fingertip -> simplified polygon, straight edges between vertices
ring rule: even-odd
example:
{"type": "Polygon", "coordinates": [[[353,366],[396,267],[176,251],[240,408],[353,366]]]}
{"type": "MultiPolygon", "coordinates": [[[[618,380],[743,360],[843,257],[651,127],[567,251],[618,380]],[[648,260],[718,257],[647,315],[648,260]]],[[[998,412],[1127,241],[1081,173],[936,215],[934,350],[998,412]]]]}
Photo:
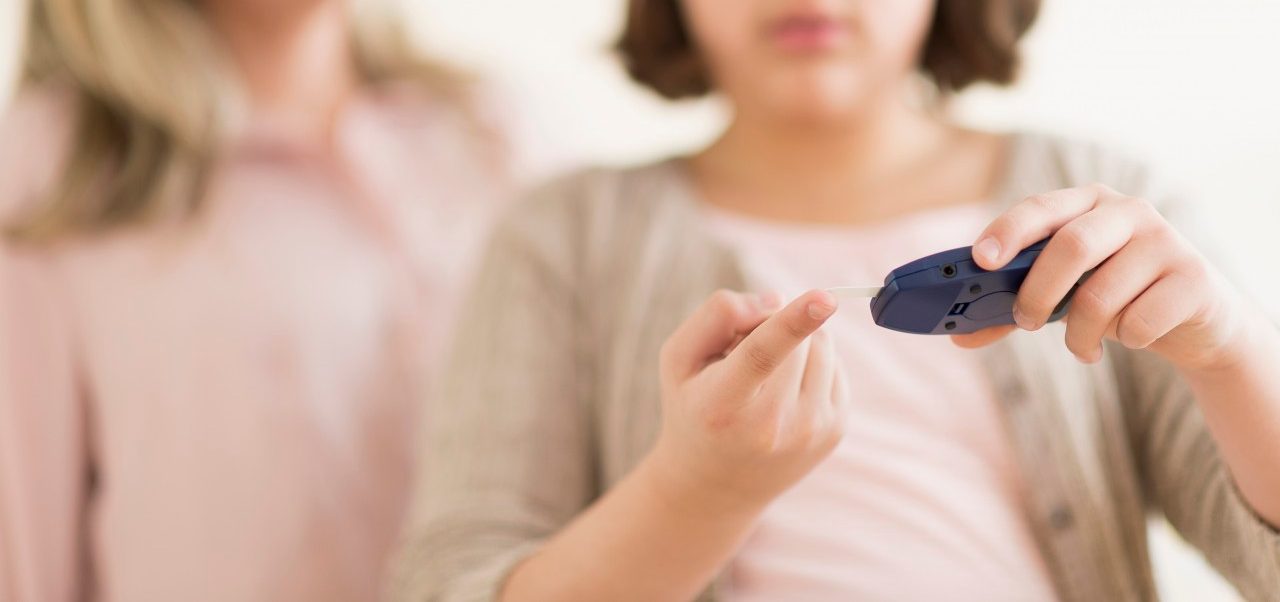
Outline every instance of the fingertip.
{"type": "Polygon", "coordinates": [[[1018,328],[1028,331],[1037,331],[1042,325],[1025,313],[1016,303],[1012,309],[1012,316],[1018,328]]]}
{"type": "Polygon", "coordinates": [[[984,269],[991,270],[998,269],[1001,265],[1000,261],[1002,252],[1002,246],[999,240],[995,237],[991,235],[986,235],[974,245],[972,252],[973,258],[978,265],[984,269]]]}
{"type": "Polygon", "coordinates": [[[989,345],[1005,337],[1016,329],[1008,326],[1000,326],[985,329],[972,333],[957,335],[951,335],[952,342],[958,346],[965,349],[978,349],[989,345]]]}
{"type": "Polygon", "coordinates": [[[965,334],[963,335],[951,335],[950,338],[951,342],[958,347],[965,349],[971,349],[975,347],[972,335],[965,334]]]}
{"type": "Polygon", "coordinates": [[[806,310],[809,316],[813,319],[821,321],[827,320],[835,313],[838,308],[838,300],[835,295],[825,290],[815,290],[810,292],[806,295],[807,299],[806,310]]]}

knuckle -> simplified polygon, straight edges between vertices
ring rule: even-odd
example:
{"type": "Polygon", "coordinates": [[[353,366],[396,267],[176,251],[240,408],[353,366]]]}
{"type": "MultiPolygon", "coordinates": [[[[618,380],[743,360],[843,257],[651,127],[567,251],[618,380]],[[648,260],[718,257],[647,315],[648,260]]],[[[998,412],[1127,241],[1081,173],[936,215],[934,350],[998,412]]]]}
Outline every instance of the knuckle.
{"type": "Polygon", "coordinates": [[[1117,201],[1121,206],[1138,214],[1149,214],[1156,213],[1154,206],[1148,201],[1140,197],[1130,196],[1122,196],[1117,201]]]}
{"type": "Polygon", "coordinates": [[[1030,197],[1002,213],[991,222],[980,238],[993,237],[1007,244],[1012,240],[1017,239],[1024,232],[1035,227],[1036,223],[1041,220],[1040,215],[1045,211],[1035,197],[1030,197]]]}
{"type": "Polygon", "coordinates": [[[1182,241],[1181,234],[1169,223],[1161,219],[1146,228],[1144,234],[1161,247],[1180,246],[1182,241]]]}
{"type": "Polygon", "coordinates": [[[1182,262],[1184,264],[1178,268],[1178,273],[1185,279],[1195,283],[1200,283],[1212,279],[1212,272],[1209,266],[1206,262],[1193,260],[1182,262]]]}
{"type": "Polygon", "coordinates": [[[1008,215],[1005,215],[998,218],[987,227],[979,238],[984,239],[991,238],[997,240],[1002,245],[1008,245],[1017,238],[1018,229],[1014,224],[1016,219],[1008,215]]]}
{"type": "Polygon", "coordinates": [[[1000,216],[993,221],[988,228],[986,234],[998,238],[1004,238],[1018,231],[1023,221],[1022,213],[1015,209],[1000,216]]]}
{"type": "Polygon", "coordinates": [[[1098,319],[1110,316],[1116,309],[1113,303],[1100,291],[1098,286],[1081,286],[1072,298],[1072,311],[1085,319],[1098,319]]]}
{"type": "Polygon", "coordinates": [[[1057,195],[1050,193],[1044,193],[1030,196],[1025,202],[1030,206],[1040,211],[1048,213],[1054,212],[1061,207],[1061,202],[1057,195]]]}
{"type": "Polygon", "coordinates": [[[1091,257],[1093,249],[1095,245],[1093,233],[1088,227],[1078,222],[1073,222],[1060,229],[1055,238],[1061,251],[1070,259],[1077,262],[1084,261],[1091,257]]]}
{"type": "Polygon", "coordinates": [[[717,405],[708,405],[701,410],[699,416],[701,424],[706,431],[712,433],[718,433],[729,429],[736,421],[736,417],[734,413],[727,408],[717,405]]]}
{"type": "Polygon", "coordinates": [[[780,325],[787,336],[796,339],[805,339],[810,333],[810,329],[797,318],[781,320],[780,325]]]}
{"type": "Polygon", "coordinates": [[[1083,188],[1086,190],[1094,193],[1100,196],[1113,196],[1118,194],[1116,190],[1104,183],[1096,181],[1083,188]]]}
{"type": "Polygon", "coordinates": [[[770,373],[774,370],[778,363],[778,358],[772,353],[757,345],[752,345],[744,348],[744,356],[747,369],[758,375],[765,375],[770,373]]]}
{"type": "Polygon", "coordinates": [[[1135,236],[1153,239],[1162,244],[1178,244],[1181,238],[1180,234],[1156,207],[1147,201],[1138,199],[1139,206],[1135,206],[1133,213],[1138,216],[1138,223],[1135,228],[1135,236]]]}
{"type": "Polygon", "coordinates": [[[1117,338],[1121,344],[1130,349],[1141,349],[1147,347],[1154,339],[1156,335],[1155,327],[1141,311],[1129,311],[1122,316],[1117,325],[1117,338]]]}
{"type": "Polygon", "coordinates": [[[1050,315],[1057,302],[1049,298],[1038,292],[1027,292],[1017,304],[1018,309],[1025,315],[1032,318],[1040,318],[1050,315]]]}

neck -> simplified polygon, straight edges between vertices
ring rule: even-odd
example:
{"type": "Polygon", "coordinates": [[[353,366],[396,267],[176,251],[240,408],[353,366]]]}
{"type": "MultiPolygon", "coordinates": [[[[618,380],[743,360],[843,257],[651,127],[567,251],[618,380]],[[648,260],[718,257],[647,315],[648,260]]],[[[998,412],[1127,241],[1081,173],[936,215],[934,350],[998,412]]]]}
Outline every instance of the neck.
{"type": "Polygon", "coordinates": [[[762,179],[785,173],[786,179],[820,185],[824,183],[838,184],[845,190],[872,185],[879,179],[936,148],[950,132],[948,127],[934,118],[894,101],[884,101],[838,124],[801,124],[739,112],[721,138],[699,158],[704,164],[718,170],[731,168],[742,175],[754,174],[762,179]]]}
{"type": "Polygon", "coordinates": [[[238,73],[253,114],[269,116],[273,128],[278,127],[303,140],[314,141],[327,140],[339,110],[356,87],[358,80],[349,42],[346,12],[341,2],[321,1],[293,10],[253,7],[253,3],[206,3],[206,16],[221,39],[238,73]]]}
{"type": "Polygon", "coordinates": [[[945,123],[892,97],[836,122],[802,124],[763,116],[741,109],[721,138],[691,162],[696,180],[711,203],[768,217],[852,221],[884,217],[886,196],[902,197],[916,194],[911,189],[939,163],[956,138],[956,130],[945,123]]]}

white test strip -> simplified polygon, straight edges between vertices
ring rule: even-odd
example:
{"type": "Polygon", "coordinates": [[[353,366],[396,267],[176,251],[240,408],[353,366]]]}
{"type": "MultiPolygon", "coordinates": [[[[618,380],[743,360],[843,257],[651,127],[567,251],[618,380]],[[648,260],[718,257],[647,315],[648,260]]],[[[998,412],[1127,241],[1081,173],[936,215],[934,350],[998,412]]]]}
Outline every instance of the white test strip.
{"type": "Polygon", "coordinates": [[[879,286],[873,286],[869,287],[840,287],[825,289],[839,298],[856,299],[873,298],[879,295],[883,288],[879,286]]]}

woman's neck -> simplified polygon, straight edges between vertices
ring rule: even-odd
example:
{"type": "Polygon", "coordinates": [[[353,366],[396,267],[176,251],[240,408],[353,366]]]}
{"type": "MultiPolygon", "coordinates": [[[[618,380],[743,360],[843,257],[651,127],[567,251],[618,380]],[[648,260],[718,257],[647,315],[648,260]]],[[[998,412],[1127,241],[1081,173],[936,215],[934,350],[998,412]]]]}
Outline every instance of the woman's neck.
{"type": "Polygon", "coordinates": [[[293,11],[275,8],[276,3],[264,3],[259,9],[248,3],[206,3],[206,16],[221,39],[238,73],[252,113],[270,119],[272,129],[305,143],[326,144],[331,140],[333,127],[341,108],[358,87],[358,78],[351,51],[346,10],[341,2],[315,2],[293,11]]]}
{"type": "Polygon", "coordinates": [[[963,131],[935,117],[893,101],[887,101],[837,124],[796,124],[739,113],[721,138],[691,162],[700,191],[710,204],[764,218],[785,221],[843,223],[869,222],[932,206],[977,200],[990,192],[1004,147],[997,137],[963,131]]]}

